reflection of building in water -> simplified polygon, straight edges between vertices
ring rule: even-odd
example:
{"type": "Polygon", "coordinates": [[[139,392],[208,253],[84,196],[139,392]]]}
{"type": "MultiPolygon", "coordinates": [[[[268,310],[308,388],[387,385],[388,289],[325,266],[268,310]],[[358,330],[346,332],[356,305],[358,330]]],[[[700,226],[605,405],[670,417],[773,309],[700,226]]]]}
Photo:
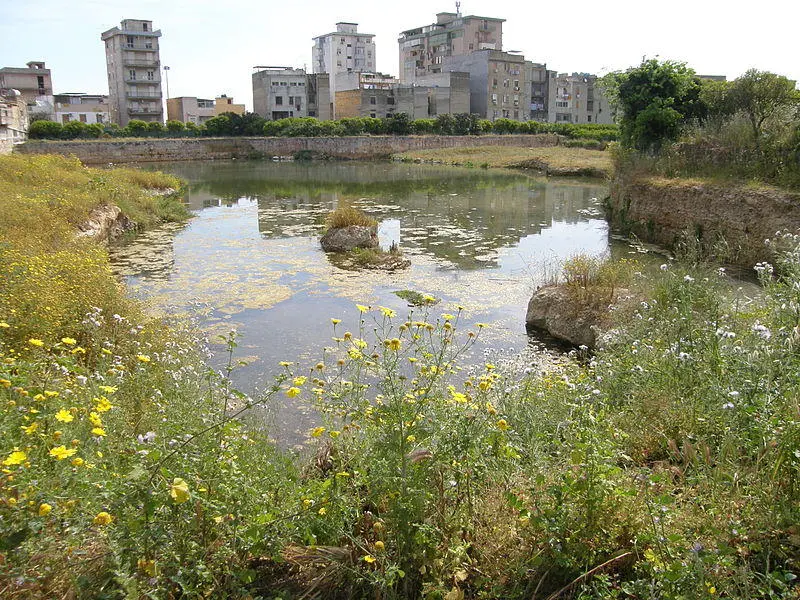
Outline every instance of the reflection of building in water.
{"type": "Polygon", "coordinates": [[[140,233],[129,243],[109,246],[109,256],[113,271],[117,276],[125,278],[139,278],[147,280],[167,280],[174,267],[174,236],[186,225],[182,223],[171,223],[140,233]]]}

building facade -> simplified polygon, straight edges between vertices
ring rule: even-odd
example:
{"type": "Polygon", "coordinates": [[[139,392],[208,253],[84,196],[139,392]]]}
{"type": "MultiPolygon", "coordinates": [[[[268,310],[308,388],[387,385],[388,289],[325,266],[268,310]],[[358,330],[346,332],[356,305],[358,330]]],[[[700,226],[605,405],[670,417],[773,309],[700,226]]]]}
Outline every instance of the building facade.
{"type": "Polygon", "coordinates": [[[175,98],[168,98],[166,102],[167,108],[167,119],[179,121],[186,123],[190,122],[199,125],[203,123],[216,115],[214,100],[194,97],[177,97],[175,98]]]}
{"type": "Polygon", "coordinates": [[[548,109],[550,101],[549,86],[551,75],[556,73],[548,70],[546,64],[543,64],[526,61],[526,78],[529,83],[531,89],[530,94],[529,119],[537,121],[544,122],[548,122],[548,109]]]}
{"type": "Polygon", "coordinates": [[[470,104],[470,113],[476,114],[485,119],[494,120],[502,118],[524,121],[529,119],[531,89],[527,77],[526,62],[523,55],[495,50],[478,50],[465,55],[446,57],[441,66],[446,72],[464,72],[469,74],[470,104]]]}
{"type": "Polygon", "coordinates": [[[332,101],[330,90],[330,79],[328,73],[309,74],[303,69],[264,66],[259,68],[252,76],[254,112],[267,119],[272,120],[293,117],[314,117],[324,120],[331,119],[332,101]]]}
{"type": "Polygon", "coordinates": [[[28,113],[30,117],[42,118],[52,120],[54,116],[54,106],[52,78],[50,69],[46,68],[45,61],[32,61],[27,63],[25,67],[8,67],[0,68],[0,90],[17,90],[26,104],[28,113]]]}
{"type": "Polygon", "coordinates": [[[0,90],[0,140],[10,140],[13,142],[24,141],[27,137],[29,121],[28,110],[28,104],[21,92],[15,89],[0,90]]]}
{"type": "Polygon", "coordinates": [[[549,70],[548,92],[549,96],[547,122],[586,124],[587,123],[613,124],[614,120],[612,112],[607,99],[597,81],[597,77],[587,73],[558,74],[549,70]]]}
{"type": "Polygon", "coordinates": [[[101,38],[105,44],[111,120],[124,128],[131,120],[136,119],[151,122],[163,122],[163,106],[162,85],[159,46],[160,30],[153,30],[152,21],[129,19],[121,21],[120,27],[115,27],[102,33],[101,38]]]}
{"type": "Polygon", "coordinates": [[[443,66],[449,57],[464,56],[476,51],[487,50],[502,51],[502,23],[506,20],[472,15],[463,16],[459,13],[442,12],[437,14],[436,23],[404,31],[398,40],[399,48],[399,70],[401,83],[414,83],[419,76],[446,71],[443,66]]]}
{"type": "Polygon", "coordinates": [[[95,95],[80,93],[54,95],[55,121],[63,124],[72,121],[77,121],[89,124],[105,124],[110,122],[110,107],[107,95],[95,95]]]}
{"type": "Polygon", "coordinates": [[[220,115],[224,113],[233,113],[239,115],[244,115],[246,111],[246,108],[244,104],[238,104],[234,103],[233,98],[223,94],[216,97],[214,101],[214,115],[220,115]]]}
{"type": "Polygon", "coordinates": [[[317,74],[327,73],[329,76],[330,96],[334,104],[330,113],[335,113],[336,76],[341,73],[363,72],[372,73],[376,72],[376,46],[374,40],[374,34],[358,33],[358,23],[338,22],[336,26],[336,31],[313,38],[314,44],[312,48],[312,73],[317,74]]]}

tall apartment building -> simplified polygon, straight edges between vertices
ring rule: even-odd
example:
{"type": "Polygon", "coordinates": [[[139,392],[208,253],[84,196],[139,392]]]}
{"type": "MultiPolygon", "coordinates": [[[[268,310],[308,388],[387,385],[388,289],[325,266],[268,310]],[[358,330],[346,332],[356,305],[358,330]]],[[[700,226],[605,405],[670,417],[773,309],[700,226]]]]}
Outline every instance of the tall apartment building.
{"type": "Polygon", "coordinates": [[[327,73],[307,74],[305,70],[286,67],[259,66],[252,76],[254,112],[267,119],[274,120],[291,117],[316,117],[322,120],[331,119],[332,97],[329,83],[331,79],[327,73]]]}
{"type": "Polygon", "coordinates": [[[445,72],[465,72],[469,74],[470,97],[470,112],[490,120],[505,118],[522,121],[529,120],[531,91],[527,76],[526,62],[523,55],[495,50],[478,50],[464,55],[448,56],[440,65],[445,72]]]}
{"type": "Polygon", "coordinates": [[[163,111],[159,46],[160,30],[153,30],[152,21],[127,19],[122,21],[120,27],[115,27],[102,33],[101,38],[105,43],[111,117],[112,121],[125,127],[131,119],[147,121],[163,122],[163,111]]]}
{"type": "Polygon", "coordinates": [[[8,67],[0,68],[0,90],[10,90],[14,89],[20,92],[20,98],[27,104],[29,116],[36,116],[40,118],[53,119],[53,89],[51,73],[43,61],[32,61],[27,63],[25,67],[8,67]]]}
{"type": "Polygon", "coordinates": [[[546,64],[534,63],[526,60],[526,78],[530,85],[530,120],[544,122],[548,121],[549,95],[549,85],[551,76],[557,72],[548,70],[546,64]]]}
{"type": "Polygon", "coordinates": [[[399,70],[401,83],[414,83],[417,77],[425,74],[444,72],[443,64],[448,57],[465,56],[475,51],[488,50],[502,51],[502,24],[505,19],[475,16],[463,16],[459,13],[442,12],[436,15],[436,23],[404,31],[398,40],[399,48],[399,70]]]}
{"type": "Polygon", "coordinates": [[[77,121],[90,124],[104,124],[110,122],[110,108],[108,102],[108,96],[82,93],[68,93],[54,95],[55,117],[55,122],[66,123],[73,121],[77,121]]]}
{"type": "Polygon", "coordinates": [[[560,74],[550,71],[549,75],[548,92],[549,96],[547,122],[614,124],[614,119],[608,101],[597,81],[596,76],[584,73],[560,74]]]}
{"type": "Polygon", "coordinates": [[[376,69],[376,46],[374,40],[374,34],[358,33],[358,23],[338,22],[336,26],[336,31],[313,38],[314,44],[312,48],[312,72],[316,74],[329,73],[330,96],[334,103],[331,112],[335,114],[336,75],[340,73],[357,72],[375,73],[376,69]]]}

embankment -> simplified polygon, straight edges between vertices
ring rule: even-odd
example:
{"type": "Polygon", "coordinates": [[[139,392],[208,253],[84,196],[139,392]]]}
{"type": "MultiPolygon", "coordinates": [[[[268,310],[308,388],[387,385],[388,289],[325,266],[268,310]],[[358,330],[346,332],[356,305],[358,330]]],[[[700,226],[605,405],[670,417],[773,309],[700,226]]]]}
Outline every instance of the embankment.
{"type": "Polygon", "coordinates": [[[613,184],[608,209],[612,225],[643,240],[673,249],[685,240],[697,239],[704,255],[749,268],[757,262],[774,259],[772,250],[764,241],[774,239],[778,231],[797,231],[800,226],[800,194],[778,189],[737,184],[725,184],[694,180],[651,178],[625,180],[619,177],[613,184]]]}
{"type": "Polygon", "coordinates": [[[274,137],[232,138],[181,138],[125,139],[62,141],[29,141],[15,148],[15,152],[27,154],[50,154],[73,155],[86,164],[129,163],[145,162],[291,156],[299,152],[309,152],[315,155],[343,159],[359,159],[386,158],[393,154],[414,150],[488,146],[547,147],[559,145],[559,137],[551,134],[530,135],[442,136],[383,136],[278,138],[274,137]]]}

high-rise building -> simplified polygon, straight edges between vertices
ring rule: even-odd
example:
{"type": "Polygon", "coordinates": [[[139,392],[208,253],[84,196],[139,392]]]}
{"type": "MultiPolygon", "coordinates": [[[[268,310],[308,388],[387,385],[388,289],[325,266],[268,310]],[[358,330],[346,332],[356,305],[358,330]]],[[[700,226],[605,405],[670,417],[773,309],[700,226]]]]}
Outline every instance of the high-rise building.
{"type": "Polygon", "coordinates": [[[115,27],[102,33],[101,38],[105,43],[111,120],[125,127],[130,120],[136,119],[151,122],[163,122],[163,111],[159,47],[160,30],[153,30],[152,21],[130,19],[122,20],[120,27],[115,27]]]}
{"type": "Polygon", "coordinates": [[[312,73],[329,73],[330,97],[334,104],[331,111],[335,115],[336,75],[342,73],[363,72],[374,73],[376,69],[376,48],[374,40],[374,34],[358,33],[358,23],[338,22],[336,26],[336,31],[313,38],[314,44],[312,51],[312,73]]]}
{"type": "Polygon", "coordinates": [[[252,76],[254,112],[269,120],[274,120],[292,117],[314,117],[324,120],[331,119],[332,97],[329,89],[331,77],[326,73],[308,74],[304,69],[274,66],[258,66],[252,76]]]}
{"type": "Polygon", "coordinates": [[[418,76],[446,71],[442,66],[448,57],[464,56],[476,51],[487,50],[502,51],[502,25],[505,19],[475,16],[463,16],[459,13],[438,12],[436,23],[404,31],[398,40],[399,46],[399,64],[400,82],[413,84],[418,76]]]}
{"type": "Polygon", "coordinates": [[[597,83],[597,76],[585,73],[575,73],[569,74],[550,71],[548,112],[546,121],[565,123],[589,123],[614,124],[614,119],[608,100],[604,94],[602,88],[597,83]]]}

